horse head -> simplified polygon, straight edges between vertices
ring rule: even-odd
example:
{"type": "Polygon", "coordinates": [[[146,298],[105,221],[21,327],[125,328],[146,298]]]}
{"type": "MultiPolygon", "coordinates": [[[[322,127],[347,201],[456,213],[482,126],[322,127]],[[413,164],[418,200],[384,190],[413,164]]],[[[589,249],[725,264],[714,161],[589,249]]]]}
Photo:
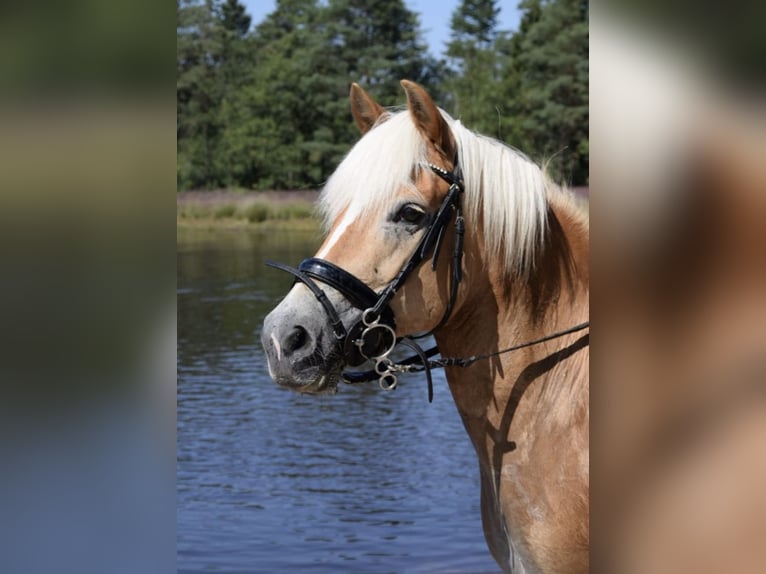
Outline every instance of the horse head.
{"type": "Polygon", "coordinates": [[[355,83],[350,90],[351,112],[363,136],[329,179],[319,200],[329,233],[315,256],[294,269],[281,265],[299,279],[281,303],[265,318],[262,336],[272,378],[279,383],[304,393],[334,392],[343,369],[389,352],[400,335],[434,329],[455,302],[457,292],[451,293],[450,249],[438,249],[443,242],[455,244],[455,231],[450,224],[455,219],[463,186],[455,172],[457,164],[457,144],[446,118],[423,88],[407,80],[401,82],[407,97],[407,111],[389,113],[355,83]],[[429,258],[433,265],[423,264],[429,258]]]}

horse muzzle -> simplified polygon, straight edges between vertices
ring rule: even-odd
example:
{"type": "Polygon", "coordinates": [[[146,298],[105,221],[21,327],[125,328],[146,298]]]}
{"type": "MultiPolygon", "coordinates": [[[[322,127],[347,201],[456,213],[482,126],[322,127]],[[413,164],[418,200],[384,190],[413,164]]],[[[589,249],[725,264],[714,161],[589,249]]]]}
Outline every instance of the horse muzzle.
{"type": "Polygon", "coordinates": [[[292,291],[265,320],[261,339],[269,361],[269,372],[276,382],[302,392],[326,392],[337,387],[337,382],[345,365],[353,367],[388,356],[397,342],[393,313],[387,304],[388,296],[378,294],[353,275],[329,262],[314,258],[304,260],[296,269],[285,264],[266,262],[270,266],[288,272],[296,278],[296,284],[303,284],[307,290],[292,291]],[[332,289],[337,295],[326,293],[317,281],[332,289]],[[344,322],[337,307],[339,303],[343,305],[344,322]],[[329,298],[336,298],[335,305],[329,298]]]}
{"type": "Polygon", "coordinates": [[[264,319],[261,341],[268,361],[269,373],[274,381],[281,385],[303,393],[334,393],[344,364],[332,331],[321,314],[300,312],[299,306],[287,299],[264,319]]]}

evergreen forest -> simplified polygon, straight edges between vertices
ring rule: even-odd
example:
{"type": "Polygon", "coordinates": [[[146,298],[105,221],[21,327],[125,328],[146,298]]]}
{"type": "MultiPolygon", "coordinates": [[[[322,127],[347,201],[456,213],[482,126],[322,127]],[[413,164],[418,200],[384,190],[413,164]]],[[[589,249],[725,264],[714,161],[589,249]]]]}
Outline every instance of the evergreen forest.
{"type": "Polygon", "coordinates": [[[439,105],[471,129],[504,141],[543,164],[555,180],[575,187],[588,185],[588,4],[586,0],[521,0],[518,30],[498,30],[498,0],[461,0],[450,17],[450,38],[443,58],[434,58],[424,41],[419,16],[402,0],[277,0],[275,10],[256,24],[238,0],[177,0],[177,184],[178,190],[236,188],[255,190],[319,189],[360,135],[349,113],[348,93],[351,82],[357,82],[384,106],[403,105],[404,97],[398,81],[406,78],[424,85],[439,105]]]}

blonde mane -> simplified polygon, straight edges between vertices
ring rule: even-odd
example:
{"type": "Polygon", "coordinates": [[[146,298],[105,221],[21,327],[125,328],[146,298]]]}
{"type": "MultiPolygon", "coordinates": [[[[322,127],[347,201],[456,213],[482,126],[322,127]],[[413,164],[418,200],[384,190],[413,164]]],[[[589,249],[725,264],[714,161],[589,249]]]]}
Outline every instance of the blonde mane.
{"type": "MultiPolygon", "coordinates": [[[[533,268],[536,254],[544,239],[548,211],[547,192],[554,187],[538,166],[521,153],[493,139],[474,133],[440,109],[455,138],[465,186],[464,204],[467,232],[481,228],[487,252],[487,264],[498,263],[509,272],[524,276],[533,268]]],[[[345,211],[347,216],[357,217],[384,209],[392,203],[397,193],[404,188],[418,194],[413,181],[428,161],[426,144],[406,110],[389,113],[354,146],[328,181],[321,195],[319,207],[327,227],[345,211]]]]}

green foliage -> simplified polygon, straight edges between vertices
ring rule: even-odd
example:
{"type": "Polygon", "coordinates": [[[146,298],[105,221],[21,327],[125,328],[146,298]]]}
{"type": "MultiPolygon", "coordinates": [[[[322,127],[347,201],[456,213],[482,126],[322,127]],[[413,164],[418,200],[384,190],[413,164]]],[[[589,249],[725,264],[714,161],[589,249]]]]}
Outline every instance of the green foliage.
{"type": "Polygon", "coordinates": [[[310,219],[315,217],[313,204],[307,201],[293,200],[282,202],[275,202],[263,201],[244,196],[238,200],[236,197],[222,200],[202,201],[195,200],[179,202],[177,210],[177,215],[180,220],[194,221],[225,220],[246,221],[252,223],[260,223],[266,221],[288,221],[310,219]]]}
{"type": "Polygon", "coordinates": [[[519,30],[512,34],[496,30],[497,0],[463,0],[452,15],[452,38],[447,51],[456,72],[448,83],[452,104],[451,111],[467,125],[478,131],[497,137],[522,150],[546,167],[553,178],[563,183],[586,185],[588,180],[588,8],[585,0],[522,0],[519,6],[522,14],[519,30]]]}
{"type": "Polygon", "coordinates": [[[242,213],[246,219],[252,223],[264,221],[269,218],[270,207],[267,203],[255,202],[246,206],[242,211],[242,213]]]}
{"type": "Polygon", "coordinates": [[[496,35],[497,18],[499,11],[496,0],[463,0],[453,13],[451,21],[452,39],[449,50],[449,55],[454,57],[475,50],[486,50],[491,47],[496,35]]]}
{"type": "Polygon", "coordinates": [[[213,217],[216,219],[220,219],[229,218],[233,216],[236,211],[236,205],[230,203],[226,203],[216,207],[213,213],[213,217]]]}
{"type": "Polygon", "coordinates": [[[517,112],[520,118],[519,128],[522,148],[541,159],[545,159],[552,174],[560,180],[582,185],[588,181],[588,8],[586,0],[524,0],[528,16],[524,29],[516,36],[512,52],[518,72],[511,87],[517,95],[517,112]]]}
{"type": "Polygon", "coordinates": [[[222,99],[221,64],[223,57],[223,28],[216,14],[216,6],[212,0],[206,0],[201,3],[188,0],[177,0],[177,96],[178,184],[180,188],[197,187],[214,187],[221,183],[221,155],[219,151],[222,128],[220,116],[220,107],[222,99]]]}
{"type": "Polygon", "coordinates": [[[435,88],[433,71],[437,66],[436,62],[427,56],[427,48],[421,38],[418,16],[407,8],[403,0],[379,0],[372,2],[365,0],[330,0],[328,7],[328,38],[332,47],[330,56],[340,64],[347,81],[358,81],[383,105],[394,105],[401,102],[400,80],[406,78],[420,83],[429,88],[435,88]]]}
{"type": "Polygon", "coordinates": [[[498,92],[498,56],[495,50],[496,29],[499,10],[496,0],[463,0],[453,13],[451,21],[451,39],[448,45],[447,54],[456,73],[445,82],[451,95],[449,102],[452,113],[461,119],[465,125],[485,134],[498,136],[497,130],[496,111],[499,105],[498,92]]]}
{"type": "MultiPolygon", "coordinates": [[[[180,189],[206,189],[239,187],[247,189],[286,189],[317,188],[325,181],[359,135],[348,111],[347,95],[351,81],[360,82],[382,105],[397,105],[403,101],[399,81],[404,78],[420,82],[447,109],[473,129],[505,140],[539,160],[549,159],[555,177],[577,184],[587,183],[587,3],[570,0],[522,0],[523,22],[516,33],[497,30],[498,2],[494,0],[463,0],[452,16],[452,33],[445,63],[430,56],[422,39],[418,15],[407,8],[404,0],[277,0],[275,10],[254,27],[239,0],[177,0],[177,91],[178,147],[177,184],[180,189]]],[[[262,209],[255,206],[241,217],[259,219],[262,209]]]]}
{"type": "Polygon", "coordinates": [[[227,0],[221,7],[221,19],[223,27],[235,35],[235,37],[243,37],[249,30],[251,22],[251,18],[245,11],[245,7],[236,0],[227,0]]]}

